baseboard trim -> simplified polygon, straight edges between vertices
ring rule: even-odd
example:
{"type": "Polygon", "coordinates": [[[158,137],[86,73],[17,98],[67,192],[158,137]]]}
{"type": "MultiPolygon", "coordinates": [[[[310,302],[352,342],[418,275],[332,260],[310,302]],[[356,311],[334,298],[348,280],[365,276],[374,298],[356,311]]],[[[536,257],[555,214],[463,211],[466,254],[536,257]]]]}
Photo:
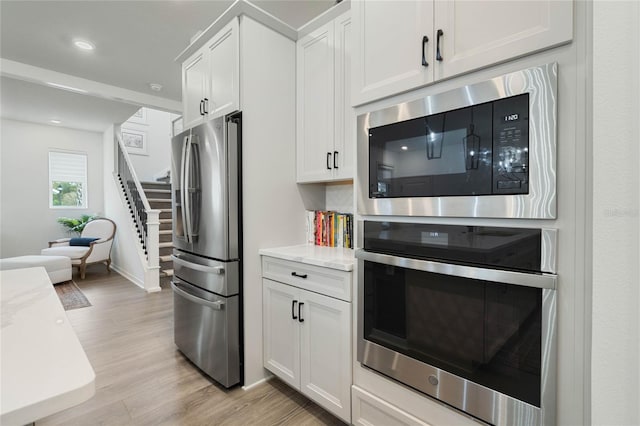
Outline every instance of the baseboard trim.
{"type": "Polygon", "coordinates": [[[146,290],[144,287],[144,283],[140,280],[131,274],[129,272],[122,269],[112,263],[110,267],[113,270],[121,275],[132,283],[144,290],[146,290]]]}
{"type": "Polygon", "coordinates": [[[258,381],[251,384],[242,386],[243,391],[247,391],[270,380],[276,376],[272,375],[269,375],[269,376],[259,380],[258,381]]]}

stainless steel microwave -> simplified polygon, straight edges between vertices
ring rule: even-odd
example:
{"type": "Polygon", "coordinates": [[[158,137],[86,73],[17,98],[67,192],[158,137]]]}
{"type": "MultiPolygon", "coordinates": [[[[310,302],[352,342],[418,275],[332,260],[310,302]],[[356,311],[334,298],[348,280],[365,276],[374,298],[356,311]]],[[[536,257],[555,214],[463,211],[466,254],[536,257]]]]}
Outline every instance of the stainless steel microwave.
{"type": "Polygon", "coordinates": [[[557,63],[552,63],[512,73],[359,116],[357,124],[357,143],[358,213],[365,215],[475,217],[551,219],[556,218],[556,163],[557,63]]]}

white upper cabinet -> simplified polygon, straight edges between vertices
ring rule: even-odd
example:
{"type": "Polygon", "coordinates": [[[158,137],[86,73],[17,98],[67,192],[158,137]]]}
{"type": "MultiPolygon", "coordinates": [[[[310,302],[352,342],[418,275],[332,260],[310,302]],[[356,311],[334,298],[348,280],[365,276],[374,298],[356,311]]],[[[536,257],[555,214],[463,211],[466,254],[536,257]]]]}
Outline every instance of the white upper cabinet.
{"type": "Polygon", "coordinates": [[[183,64],[182,71],[183,114],[183,126],[185,129],[201,123],[204,118],[203,109],[204,99],[206,96],[207,65],[204,52],[202,49],[197,52],[183,64]]]}
{"type": "Polygon", "coordinates": [[[573,3],[569,1],[546,0],[498,1],[451,0],[443,1],[418,0],[408,1],[352,0],[355,54],[354,59],[352,105],[359,105],[378,99],[411,90],[439,80],[505,61],[570,41],[573,36],[573,3]]]}
{"type": "Polygon", "coordinates": [[[334,81],[335,87],[334,156],[336,156],[334,164],[334,178],[338,180],[353,179],[355,163],[355,146],[354,142],[356,121],[354,112],[351,106],[351,77],[352,27],[350,13],[339,16],[334,22],[335,35],[334,39],[335,53],[335,77],[334,81]]]}
{"type": "Polygon", "coordinates": [[[207,114],[212,118],[238,110],[240,102],[239,77],[240,52],[239,45],[239,23],[238,18],[234,19],[217,34],[213,38],[208,44],[209,64],[208,82],[209,86],[209,99],[207,107],[207,114]]]}
{"type": "Polygon", "coordinates": [[[297,179],[299,183],[353,179],[354,147],[352,134],[354,119],[350,99],[350,49],[351,29],[349,12],[347,12],[297,41],[297,179]]]}
{"type": "Polygon", "coordinates": [[[570,41],[573,36],[573,6],[571,1],[545,0],[513,1],[482,1],[457,0],[453,1],[435,1],[436,30],[442,30],[440,43],[442,60],[436,67],[436,79],[446,78],[496,63],[502,62],[546,48],[570,41]]]}
{"type": "Polygon", "coordinates": [[[353,20],[354,38],[352,105],[357,105],[424,85],[433,81],[433,73],[434,65],[433,56],[435,41],[433,37],[433,0],[403,1],[374,1],[353,0],[351,4],[353,20]],[[421,62],[424,54],[425,63],[421,62]]]}
{"type": "Polygon", "coordinates": [[[210,40],[184,63],[182,67],[183,117],[184,129],[192,127],[205,121],[240,109],[239,70],[240,55],[239,48],[239,22],[237,17],[233,19],[210,40]]]}

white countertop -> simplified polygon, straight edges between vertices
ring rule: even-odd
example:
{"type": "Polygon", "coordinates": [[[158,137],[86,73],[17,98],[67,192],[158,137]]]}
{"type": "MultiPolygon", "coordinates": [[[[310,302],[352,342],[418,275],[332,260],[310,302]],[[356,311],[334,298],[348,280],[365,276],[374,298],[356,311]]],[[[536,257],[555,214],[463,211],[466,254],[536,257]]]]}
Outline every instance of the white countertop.
{"type": "Polygon", "coordinates": [[[273,248],[260,249],[259,254],[272,257],[324,267],[346,271],[352,271],[354,262],[354,250],[350,249],[334,247],[328,247],[306,244],[293,246],[273,248]]]}
{"type": "Polygon", "coordinates": [[[43,267],[0,271],[0,305],[1,318],[0,341],[1,370],[0,423],[4,426],[27,424],[80,403],[92,397],[95,392],[95,374],[69,322],[59,299],[43,267]]]}

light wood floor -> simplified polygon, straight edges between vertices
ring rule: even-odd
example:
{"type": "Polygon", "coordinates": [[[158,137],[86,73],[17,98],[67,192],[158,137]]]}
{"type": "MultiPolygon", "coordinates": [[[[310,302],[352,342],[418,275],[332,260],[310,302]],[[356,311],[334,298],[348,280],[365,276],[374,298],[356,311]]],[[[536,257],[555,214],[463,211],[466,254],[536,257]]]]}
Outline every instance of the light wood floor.
{"type": "Polygon", "coordinates": [[[74,280],[94,306],[68,311],[67,315],[96,373],[96,395],[82,404],[38,421],[36,426],[55,425],[291,425],[342,425],[341,421],[277,379],[273,379],[247,391],[237,387],[228,392],[203,375],[177,350],[173,342],[172,293],[166,287],[162,292],[149,294],[114,272],[107,274],[103,265],[96,265],[88,267],[85,281],[74,275],[74,280]]]}

